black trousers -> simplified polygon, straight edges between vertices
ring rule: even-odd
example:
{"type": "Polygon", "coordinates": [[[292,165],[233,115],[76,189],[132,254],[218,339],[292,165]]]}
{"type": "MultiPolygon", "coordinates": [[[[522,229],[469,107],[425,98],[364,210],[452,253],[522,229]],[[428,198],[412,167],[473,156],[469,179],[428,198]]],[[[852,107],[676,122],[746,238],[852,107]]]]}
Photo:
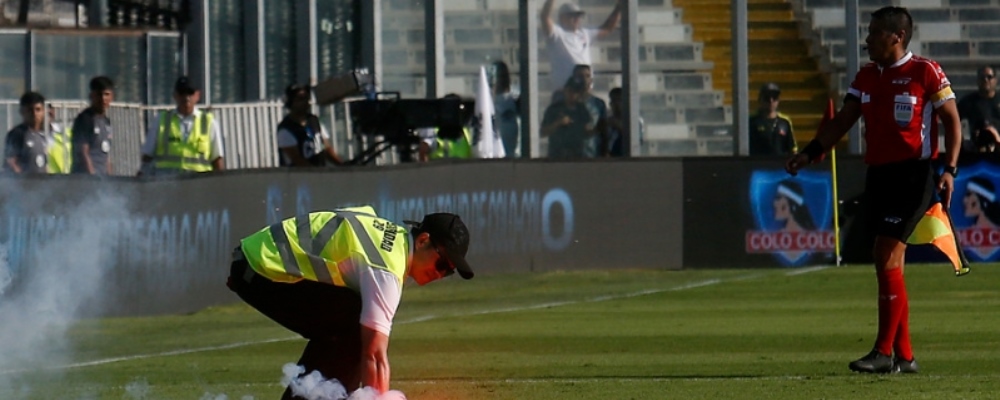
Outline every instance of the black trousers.
{"type": "MultiPolygon", "coordinates": [[[[242,255],[242,251],[237,247],[232,264],[227,286],[248,304],[279,324],[307,339],[307,343],[298,363],[305,368],[305,374],[318,370],[326,379],[337,378],[350,393],[359,387],[360,378],[357,373],[361,354],[360,326],[361,298],[359,294],[347,288],[305,280],[292,284],[274,282],[254,272],[242,255]]],[[[288,388],[281,399],[296,399],[288,388]]]]}

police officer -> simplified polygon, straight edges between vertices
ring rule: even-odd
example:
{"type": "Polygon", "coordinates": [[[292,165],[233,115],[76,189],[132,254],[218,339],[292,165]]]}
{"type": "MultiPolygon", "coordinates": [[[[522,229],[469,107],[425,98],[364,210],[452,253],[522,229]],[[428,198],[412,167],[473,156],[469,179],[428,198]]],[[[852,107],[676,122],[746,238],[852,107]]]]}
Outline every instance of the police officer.
{"type": "MultiPolygon", "coordinates": [[[[413,226],[409,230],[377,216],[371,206],[358,207],[308,213],[271,225],[243,239],[235,252],[227,286],[248,304],[283,326],[303,336],[308,342],[299,361],[307,374],[317,370],[327,379],[337,378],[350,392],[362,385],[372,387],[381,393],[389,390],[390,372],[387,351],[393,318],[400,301],[404,278],[410,277],[420,286],[457,272],[466,280],[475,276],[465,258],[469,244],[468,230],[457,214],[439,213],[426,215],[420,223],[405,221],[413,226]]],[[[282,398],[289,399],[292,395],[290,387],[282,398]]]]}
{"type": "Polygon", "coordinates": [[[150,126],[142,150],[142,168],[138,175],[151,174],[193,173],[224,170],[223,155],[224,151],[218,122],[211,113],[197,109],[196,105],[200,99],[200,90],[186,77],[181,77],[175,83],[173,95],[177,109],[162,112],[150,126]]]}

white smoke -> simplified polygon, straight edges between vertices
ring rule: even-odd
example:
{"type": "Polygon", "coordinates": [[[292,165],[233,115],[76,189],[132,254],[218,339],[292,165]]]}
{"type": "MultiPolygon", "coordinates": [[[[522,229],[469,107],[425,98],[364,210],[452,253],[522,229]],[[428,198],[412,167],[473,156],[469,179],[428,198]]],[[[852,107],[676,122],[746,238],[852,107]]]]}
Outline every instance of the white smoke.
{"type": "Polygon", "coordinates": [[[112,193],[95,194],[64,210],[58,215],[34,215],[23,210],[46,202],[49,196],[44,193],[32,192],[17,184],[0,185],[2,190],[16,190],[18,194],[0,203],[0,308],[0,388],[11,389],[17,395],[26,395],[33,392],[27,379],[20,379],[20,375],[27,376],[33,371],[73,361],[68,331],[80,317],[85,308],[101,308],[106,290],[104,278],[114,261],[116,235],[107,234],[120,221],[128,216],[127,195],[112,193]],[[16,226],[28,226],[25,220],[31,220],[30,229],[16,230],[16,226]],[[32,242],[30,247],[16,244],[32,242]]]}
{"type": "Polygon", "coordinates": [[[145,379],[140,379],[126,384],[125,388],[126,394],[130,400],[144,400],[149,398],[150,386],[145,379]]]}
{"type": "Polygon", "coordinates": [[[289,362],[282,367],[283,375],[282,384],[291,388],[293,394],[307,400],[406,400],[405,394],[394,389],[380,395],[373,388],[367,387],[361,388],[348,395],[343,385],[336,379],[325,379],[319,371],[313,371],[305,375],[305,369],[301,366],[289,362]]]}

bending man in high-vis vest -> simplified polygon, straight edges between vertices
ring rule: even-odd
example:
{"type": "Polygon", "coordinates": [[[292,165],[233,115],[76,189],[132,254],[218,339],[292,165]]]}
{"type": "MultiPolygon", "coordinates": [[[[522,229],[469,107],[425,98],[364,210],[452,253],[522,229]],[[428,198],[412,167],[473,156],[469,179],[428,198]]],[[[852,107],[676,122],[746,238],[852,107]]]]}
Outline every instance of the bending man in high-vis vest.
{"type": "Polygon", "coordinates": [[[175,110],[161,112],[154,123],[150,123],[145,142],[142,147],[142,166],[137,175],[189,173],[219,171],[224,169],[223,156],[223,146],[218,122],[211,113],[199,110],[195,106],[200,98],[200,92],[187,77],[181,77],[176,81],[173,95],[176,105],[175,110]]]}
{"type": "MultiPolygon", "coordinates": [[[[361,386],[371,387],[382,393],[389,389],[390,369],[387,351],[393,318],[400,300],[404,279],[408,276],[421,286],[456,272],[465,279],[471,279],[474,274],[465,258],[469,244],[468,230],[457,214],[439,213],[426,215],[421,222],[405,221],[413,226],[410,230],[377,216],[370,205],[331,211],[318,211],[288,219],[265,228],[243,239],[235,252],[227,286],[247,303],[276,322],[306,338],[308,342],[299,361],[305,372],[320,371],[326,379],[337,378],[350,393],[361,386]]],[[[281,399],[294,399],[294,395],[289,387],[281,399]]]]}

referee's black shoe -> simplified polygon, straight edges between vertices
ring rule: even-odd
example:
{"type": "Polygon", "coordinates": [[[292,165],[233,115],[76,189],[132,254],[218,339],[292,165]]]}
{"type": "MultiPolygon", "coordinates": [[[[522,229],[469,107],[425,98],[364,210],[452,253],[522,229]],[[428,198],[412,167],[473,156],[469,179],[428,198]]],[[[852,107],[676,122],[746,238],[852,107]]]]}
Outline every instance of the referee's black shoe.
{"type": "Polygon", "coordinates": [[[893,357],[893,364],[892,373],[916,373],[919,371],[919,367],[915,360],[916,359],[906,360],[899,357],[893,357]]]}
{"type": "Polygon", "coordinates": [[[883,354],[874,349],[869,353],[863,357],[850,363],[849,367],[852,371],[864,373],[889,373],[893,371],[893,360],[891,356],[883,354]]]}

